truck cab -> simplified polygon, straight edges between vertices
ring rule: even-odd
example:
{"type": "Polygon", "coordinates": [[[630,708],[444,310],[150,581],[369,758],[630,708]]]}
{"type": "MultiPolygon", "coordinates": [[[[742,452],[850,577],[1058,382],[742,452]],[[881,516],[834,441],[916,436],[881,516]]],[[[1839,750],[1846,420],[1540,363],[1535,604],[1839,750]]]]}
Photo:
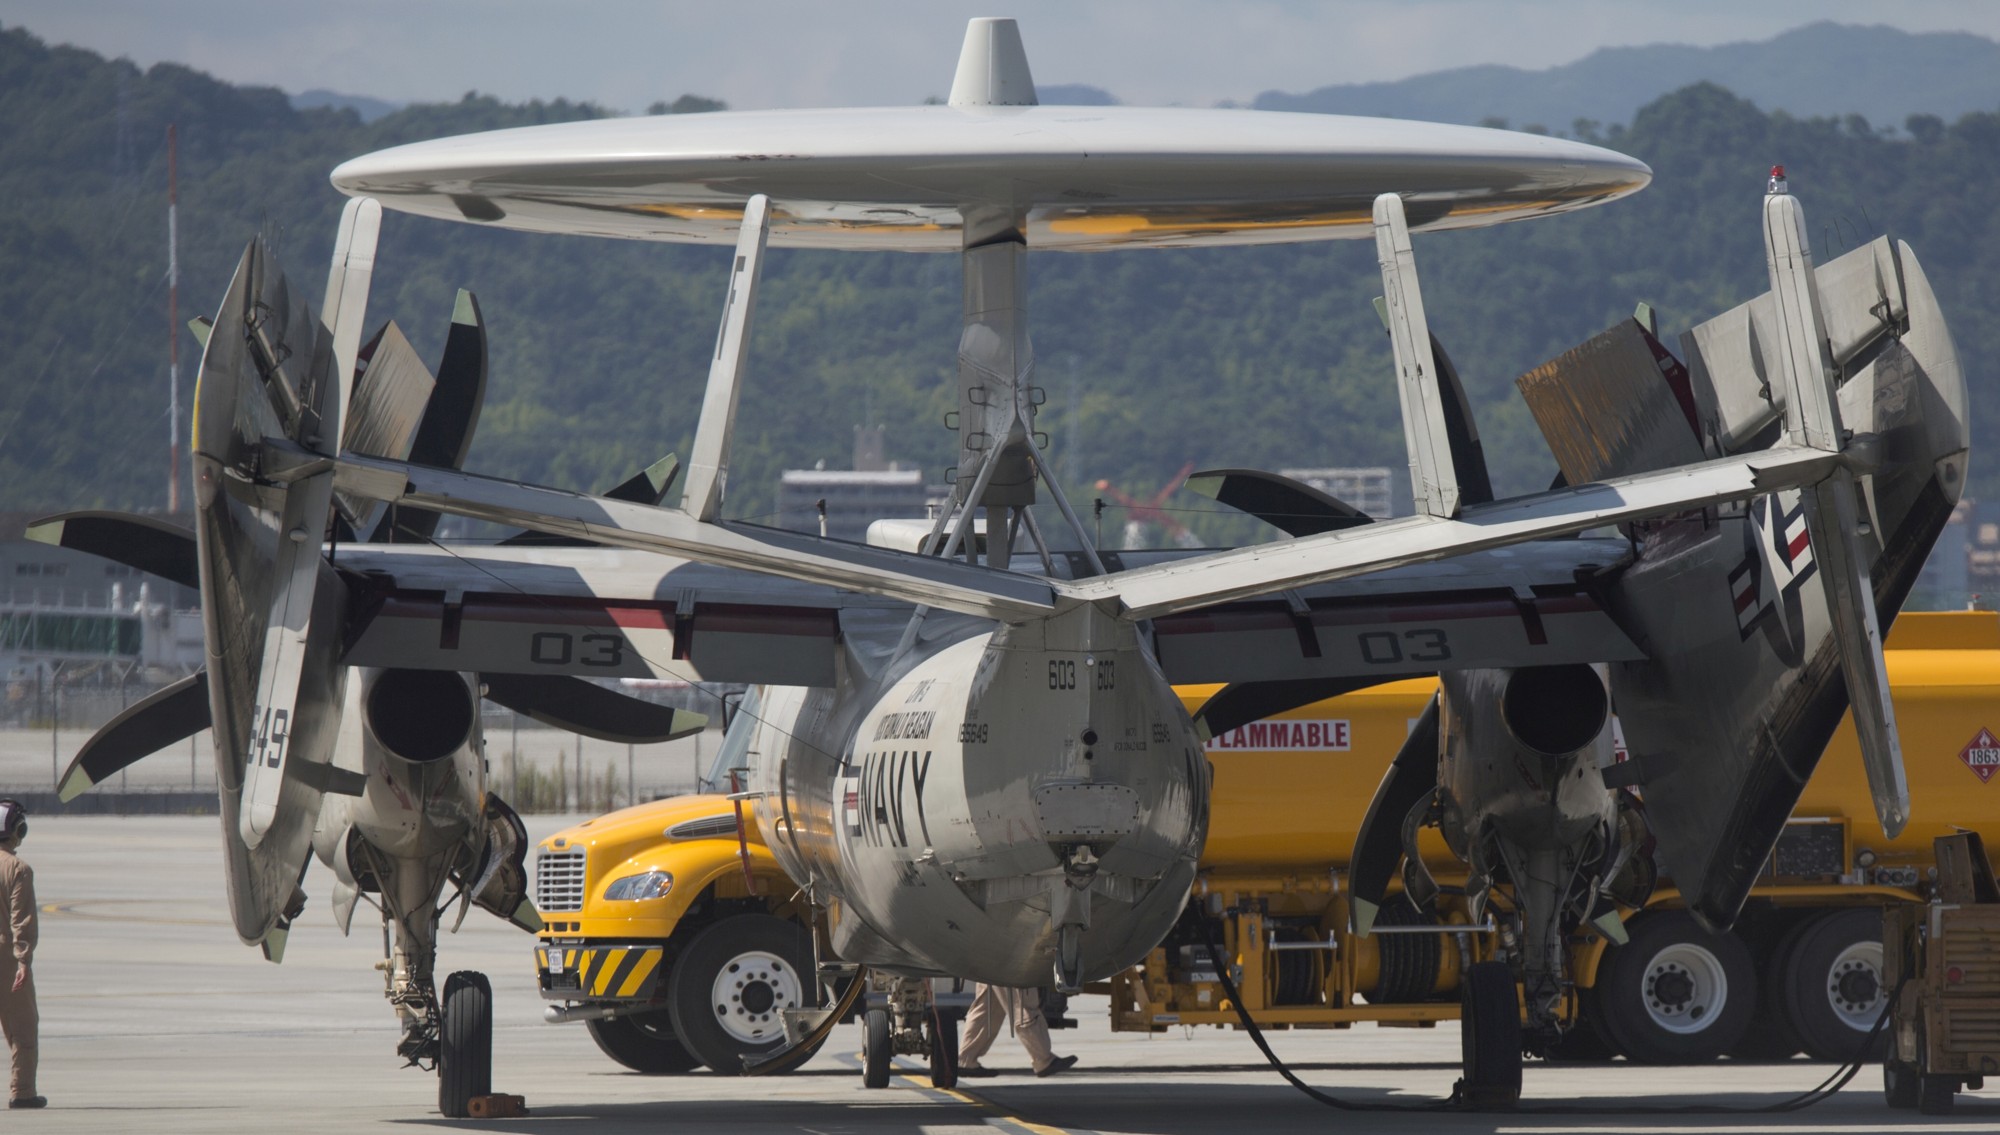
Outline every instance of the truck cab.
{"type": "MultiPolygon", "coordinates": [[[[545,923],[534,953],[550,1022],[584,1022],[604,1054],[629,1069],[647,1073],[687,1072],[705,1065],[721,1074],[740,1074],[744,1061],[783,1047],[783,1010],[821,1003],[805,906],[759,835],[756,822],[727,794],[744,762],[750,729],[730,728],[697,794],[634,805],[557,832],[539,843],[535,869],[536,901],[545,923]]],[[[735,718],[756,712],[754,690],[735,718]]]]}

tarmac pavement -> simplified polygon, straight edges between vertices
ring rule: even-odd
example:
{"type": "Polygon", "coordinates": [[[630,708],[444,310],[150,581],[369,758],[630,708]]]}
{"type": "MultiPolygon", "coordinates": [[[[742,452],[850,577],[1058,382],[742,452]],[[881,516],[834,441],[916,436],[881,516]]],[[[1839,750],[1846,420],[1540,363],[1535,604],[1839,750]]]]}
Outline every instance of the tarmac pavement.
{"type": "MultiPolygon", "coordinates": [[[[886,1091],[864,1090],[858,1068],[859,1029],[845,1025],[801,1072],[767,1080],[712,1075],[649,1077],[626,1073],[599,1053],[582,1025],[544,1025],[526,935],[477,910],[441,945],[439,973],[476,968],[492,976],[496,1002],[494,1090],[526,1096],[532,1115],[508,1121],[446,1121],[437,1114],[435,1077],[397,1064],[395,1020],[381,994],[381,936],[365,905],[343,939],[328,914],[329,873],[315,863],[305,883],[312,900],[278,967],[235,940],[221,888],[220,835],[214,817],[83,817],[36,818],[26,847],[45,911],[37,974],[43,1019],[41,1088],[50,1110],[0,1115],[0,1131],[292,1134],[441,1128],[595,1133],[664,1132],[954,1135],[1074,1131],[1162,1133],[1441,1130],[1543,1135],[1593,1132],[2000,1131],[2000,1090],[1960,1095],[1957,1115],[1937,1118],[1887,1110],[1873,1067],[1827,1103],[1793,1115],[1682,1116],[1638,1110],[1698,1104],[1764,1107],[1818,1084],[1828,1068],[1804,1062],[1684,1068],[1529,1065],[1522,1113],[1335,1113],[1284,1084],[1241,1033],[1211,1029],[1146,1036],[1109,1034],[1102,998],[1074,999],[1079,1028],[1055,1033],[1056,1049],[1081,1058],[1075,1071],[1043,1081],[1030,1076],[1018,1045],[1003,1037],[987,1063],[1009,1074],[935,1091],[913,1061],[886,1091]],[[1536,1114],[1524,1108],[1582,1104],[1631,1109],[1611,1115],[1536,1114]]],[[[1458,1074],[1459,1033],[1450,1024],[1434,1028],[1269,1033],[1273,1045],[1309,1084],[1354,1100],[1416,1104],[1446,1096],[1458,1074]]],[[[575,818],[528,817],[536,839],[575,818]]]]}

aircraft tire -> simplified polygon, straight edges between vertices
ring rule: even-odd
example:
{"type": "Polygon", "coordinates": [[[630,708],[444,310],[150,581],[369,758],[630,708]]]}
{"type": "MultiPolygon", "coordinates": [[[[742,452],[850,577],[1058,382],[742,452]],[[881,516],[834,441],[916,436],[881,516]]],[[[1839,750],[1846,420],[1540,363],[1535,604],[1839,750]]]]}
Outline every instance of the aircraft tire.
{"type": "Polygon", "coordinates": [[[691,1056],[720,1075],[743,1075],[745,1058],[776,1052],[786,1044],[781,1013],[786,1008],[819,1004],[819,988],[813,967],[810,936],[796,924],[767,914],[742,914],[722,919],[697,933],[682,951],[669,978],[669,1009],[675,1034],[691,1056]]]}
{"type": "Polygon", "coordinates": [[[933,1005],[929,1012],[926,1025],[930,1079],[933,1088],[948,1089],[955,1087],[957,1080],[959,1023],[955,1015],[944,1011],[933,1005]]]}
{"type": "Polygon", "coordinates": [[[665,1010],[587,1021],[587,1027],[595,1043],[606,1056],[627,1069],[644,1074],[655,1075],[685,1073],[701,1067],[701,1061],[688,1051],[673,1028],[671,1014],[665,1010]]]}
{"type": "Polygon", "coordinates": [[[449,975],[441,1002],[442,1015],[439,1060],[439,1111],[447,1118],[469,1118],[471,1099],[491,1094],[492,1042],[492,995],[489,981],[483,973],[462,971],[449,975]]]}
{"type": "Polygon", "coordinates": [[[871,1089],[887,1088],[889,1082],[892,1056],[890,1019],[886,1009],[872,1008],[864,1013],[864,1048],[863,1057],[864,1087],[871,1089]]]}
{"type": "Polygon", "coordinates": [[[1802,926],[1786,957],[1781,1001],[1787,1021],[1812,1060],[1844,1064],[1860,1054],[1865,1061],[1882,1060],[1887,1051],[1888,1030],[1867,1041],[1885,1005],[1888,990],[1882,976],[1882,915],[1876,908],[1852,908],[1823,914],[1802,926]],[[1866,1041],[1867,1052],[1859,1052],[1866,1041]]]}
{"type": "Polygon", "coordinates": [[[1522,1033],[1515,979],[1511,967],[1503,962],[1480,962],[1467,968],[1462,995],[1462,1064],[1461,1097],[1468,1106],[1479,1109],[1510,1108],[1518,1104],[1522,1083],[1522,1033]]]}
{"type": "Polygon", "coordinates": [[[1630,1061],[1652,1064],[1710,1063],[1739,1042],[1755,1016],[1758,998],[1755,966],[1748,947],[1735,934],[1709,934],[1684,910],[1646,912],[1628,922],[1630,941],[1609,949],[1600,967],[1597,987],[1602,1021],[1609,1038],[1630,1061]]]}

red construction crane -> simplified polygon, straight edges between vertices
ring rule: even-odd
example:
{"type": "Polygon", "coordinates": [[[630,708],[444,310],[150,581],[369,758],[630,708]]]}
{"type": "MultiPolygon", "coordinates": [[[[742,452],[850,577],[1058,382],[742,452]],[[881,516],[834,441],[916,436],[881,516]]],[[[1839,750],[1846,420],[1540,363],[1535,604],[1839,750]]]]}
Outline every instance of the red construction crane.
{"type": "Polygon", "coordinates": [[[1103,478],[1096,483],[1096,489],[1105,498],[1126,509],[1125,531],[1122,546],[1128,548],[1145,547],[1144,529],[1150,525],[1159,527],[1176,543],[1184,547],[1200,547],[1199,539],[1164,508],[1165,501],[1184,483],[1195,467],[1193,462],[1187,462],[1166,485],[1144,500],[1135,499],[1103,478]]]}

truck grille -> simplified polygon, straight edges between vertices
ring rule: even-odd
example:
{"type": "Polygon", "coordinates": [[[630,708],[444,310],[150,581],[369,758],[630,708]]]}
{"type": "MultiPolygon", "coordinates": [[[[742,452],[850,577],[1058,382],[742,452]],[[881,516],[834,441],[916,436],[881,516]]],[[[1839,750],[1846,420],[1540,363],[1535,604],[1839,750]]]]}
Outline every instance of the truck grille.
{"type": "Polygon", "coordinates": [[[578,848],[567,851],[555,852],[542,851],[537,858],[536,904],[541,913],[582,911],[585,894],[587,857],[585,849],[578,848]]]}

